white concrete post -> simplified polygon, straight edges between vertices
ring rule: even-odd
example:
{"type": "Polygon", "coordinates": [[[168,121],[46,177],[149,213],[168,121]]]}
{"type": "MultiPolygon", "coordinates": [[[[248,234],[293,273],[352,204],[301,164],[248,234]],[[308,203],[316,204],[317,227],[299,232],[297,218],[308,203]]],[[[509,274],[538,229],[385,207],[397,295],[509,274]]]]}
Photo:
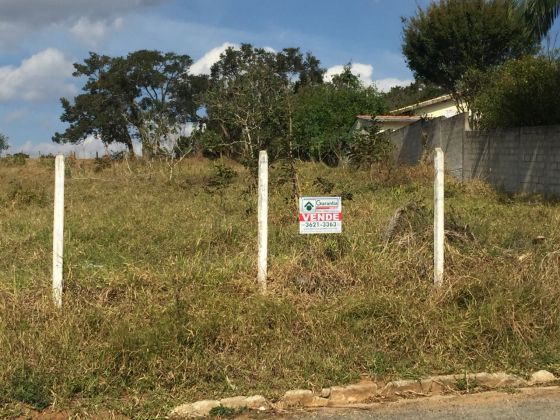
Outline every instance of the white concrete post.
{"type": "Polygon", "coordinates": [[[54,202],[53,244],[53,263],[52,278],[53,296],[54,304],[58,307],[62,306],[63,270],[63,252],[64,208],[64,155],[57,155],[55,161],[55,179],[54,202]]]}
{"type": "Polygon", "coordinates": [[[260,151],[259,155],[258,178],[258,270],[257,279],[263,293],[266,292],[267,273],[268,223],[268,156],[266,151],[260,151]]]}
{"type": "Polygon", "coordinates": [[[442,286],[444,270],[444,243],[445,239],[444,230],[444,154],[441,148],[435,148],[434,165],[435,172],[434,185],[434,285],[437,287],[442,286]]]}

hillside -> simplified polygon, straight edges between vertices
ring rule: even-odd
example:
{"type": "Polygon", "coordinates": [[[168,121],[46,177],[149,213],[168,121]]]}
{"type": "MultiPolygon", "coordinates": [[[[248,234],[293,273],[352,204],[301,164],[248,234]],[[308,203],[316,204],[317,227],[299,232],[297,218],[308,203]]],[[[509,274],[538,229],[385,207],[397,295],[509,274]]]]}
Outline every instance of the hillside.
{"type": "Polygon", "coordinates": [[[269,216],[269,294],[261,296],[256,285],[256,197],[249,175],[235,163],[192,159],[181,162],[170,182],[167,164],[119,163],[95,166],[91,161],[67,161],[65,230],[64,305],[60,312],[52,306],[50,285],[53,181],[53,160],[41,159],[18,165],[0,159],[0,371],[0,417],[21,414],[24,405],[42,409],[49,406],[82,414],[100,411],[147,418],[163,415],[176,403],[204,398],[261,393],[272,398],[290,388],[313,388],[349,382],[364,374],[382,378],[404,378],[439,373],[506,370],[523,374],[541,367],[560,374],[560,205],[533,197],[510,197],[497,193],[478,181],[463,185],[450,181],[446,184],[447,240],[446,276],[441,291],[432,288],[432,173],[428,167],[357,171],[308,163],[298,166],[303,195],[343,195],[343,234],[299,236],[295,204],[280,168],[271,168],[269,216]],[[406,209],[391,235],[387,235],[387,226],[398,208],[406,209]]]}

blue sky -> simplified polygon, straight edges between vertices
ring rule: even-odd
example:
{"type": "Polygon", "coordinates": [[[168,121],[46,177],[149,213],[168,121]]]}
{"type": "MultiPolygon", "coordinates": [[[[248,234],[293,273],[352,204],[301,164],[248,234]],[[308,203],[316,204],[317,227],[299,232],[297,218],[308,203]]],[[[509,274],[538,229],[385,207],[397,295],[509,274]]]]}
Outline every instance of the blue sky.
{"type": "MultiPolygon", "coordinates": [[[[226,46],[246,42],[277,50],[287,47],[299,47],[304,51],[311,51],[332,74],[351,61],[357,74],[367,83],[375,82],[382,91],[396,84],[407,84],[412,77],[400,52],[402,17],[414,14],[417,6],[424,6],[428,0],[215,0],[0,0],[0,131],[8,135],[13,152],[44,153],[70,150],[54,144],[50,141],[53,132],[65,129],[59,118],[61,111],[59,100],[61,96],[72,97],[80,91],[79,81],[72,78],[72,63],[85,59],[90,51],[111,55],[122,55],[138,49],[155,49],[191,55],[194,61],[193,71],[205,73],[226,46]]],[[[90,142],[76,151],[84,153],[99,149],[100,145],[90,142]]]]}

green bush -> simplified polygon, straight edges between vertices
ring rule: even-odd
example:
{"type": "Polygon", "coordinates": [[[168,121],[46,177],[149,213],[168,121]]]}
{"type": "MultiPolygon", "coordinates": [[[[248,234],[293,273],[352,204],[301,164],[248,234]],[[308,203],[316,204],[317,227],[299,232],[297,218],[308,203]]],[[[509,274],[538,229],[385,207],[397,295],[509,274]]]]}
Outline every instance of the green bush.
{"type": "Polygon", "coordinates": [[[350,163],[357,168],[366,168],[376,163],[383,162],[387,162],[390,158],[391,152],[393,147],[388,135],[384,132],[379,132],[376,126],[364,132],[355,133],[352,141],[349,146],[349,151],[348,155],[350,163]]]}
{"type": "Polygon", "coordinates": [[[470,72],[465,83],[465,89],[468,101],[475,117],[475,123],[481,128],[532,126],[560,124],[560,68],[558,60],[543,56],[535,57],[528,56],[518,59],[509,61],[496,69],[486,72],[470,72]]]}

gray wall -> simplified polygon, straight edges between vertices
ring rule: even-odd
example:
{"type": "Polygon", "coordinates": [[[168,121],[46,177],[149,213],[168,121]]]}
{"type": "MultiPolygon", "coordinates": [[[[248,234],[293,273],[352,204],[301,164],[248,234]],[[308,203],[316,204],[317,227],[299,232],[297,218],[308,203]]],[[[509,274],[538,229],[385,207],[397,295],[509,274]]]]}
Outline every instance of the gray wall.
{"type": "Polygon", "coordinates": [[[560,126],[549,126],[545,127],[527,127],[498,130],[465,132],[464,141],[464,171],[465,179],[480,178],[487,180],[491,185],[509,192],[541,193],[547,195],[553,195],[560,196],[560,126]]]}
{"type": "Polygon", "coordinates": [[[416,164],[421,160],[424,153],[428,153],[427,158],[431,160],[431,156],[430,152],[436,147],[441,147],[445,154],[446,170],[456,177],[462,179],[463,163],[463,137],[467,123],[466,114],[462,114],[449,118],[441,117],[429,120],[422,120],[392,132],[390,135],[391,140],[395,147],[394,152],[394,157],[398,163],[407,164],[416,164]]]}
{"type": "Polygon", "coordinates": [[[406,164],[414,164],[419,162],[426,151],[429,157],[434,147],[441,147],[445,153],[446,170],[457,179],[466,180],[477,178],[484,179],[496,188],[511,192],[539,193],[560,196],[560,126],[528,127],[481,131],[469,131],[466,114],[462,114],[448,119],[442,118],[418,122],[391,133],[391,139],[395,147],[395,157],[398,162],[406,164]]]}

